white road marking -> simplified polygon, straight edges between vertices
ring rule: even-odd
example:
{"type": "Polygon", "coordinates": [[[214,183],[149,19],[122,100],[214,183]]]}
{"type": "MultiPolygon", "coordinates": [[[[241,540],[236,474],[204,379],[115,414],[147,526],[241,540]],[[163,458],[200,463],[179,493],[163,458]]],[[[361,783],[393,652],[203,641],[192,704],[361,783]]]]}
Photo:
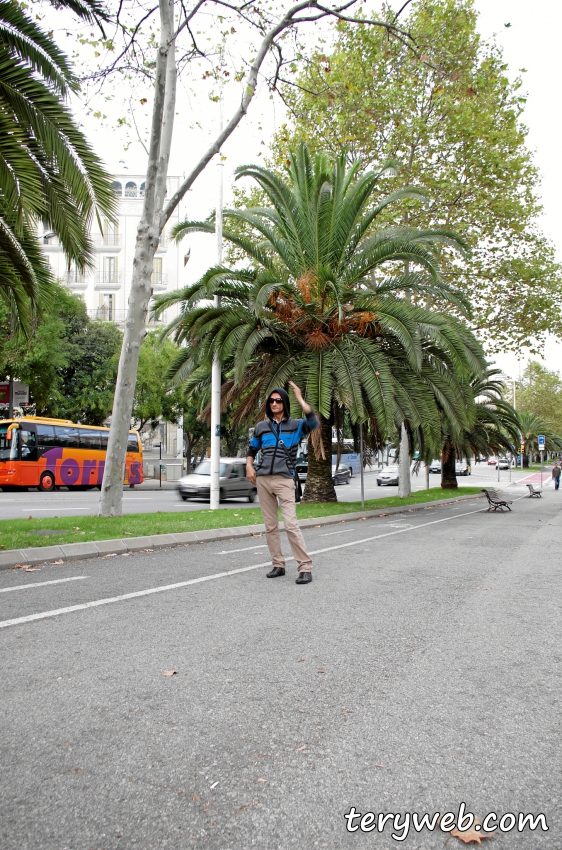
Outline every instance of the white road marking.
{"type": "Polygon", "coordinates": [[[357,530],[358,529],[351,528],[343,530],[327,533],[322,534],[319,536],[331,536],[343,533],[345,533],[357,530]]]}
{"type": "Polygon", "coordinates": [[[67,508],[59,506],[48,508],[31,508],[29,507],[21,511],[25,513],[36,512],[46,512],[59,511],[61,510],[66,511],[71,510],[73,511],[77,509],[80,510],[91,510],[92,506],[79,507],[75,505],[72,507],[67,508]]]}
{"type": "MultiPolygon", "coordinates": [[[[71,606],[12,619],[0,622],[0,628],[17,625],[110,604],[160,593],[255,570],[261,568],[271,566],[271,561],[262,563],[197,578],[164,586],[157,587],[71,606]]],[[[461,517],[486,512],[486,508],[479,509],[443,518],[407,528],[398,529],[394,531],[372,536],[365,538],[309,552],[311,556],[354,546],[395,535],[407,533],[433,525],[457,519],[461,517]]],[[[294,557],[290,556],[285,561],[293,561],[294,557]]],[[[515,500],[526,497],[522,496],[515,500]]],[[[257,547],[248,547],[252,549],[257,547]]]]}
{"type": "Polygon", "coordinates": [[[216,553],[220,555],[235,553],[234,552],[252,551],[259,548],[266,548],[268,544],[260,544],[258,545],[236,549],[226,550],[216,553]]]}
{"type": "Polygon", "coordinates": [[[5,588],[0,589],[0,593],[2,593],[38,587],[55,584],[63,583],[71,581],[87,579],[87,576],[78,576],[74,577],[70,577],[61,579],[22,585],[5,588]]]}

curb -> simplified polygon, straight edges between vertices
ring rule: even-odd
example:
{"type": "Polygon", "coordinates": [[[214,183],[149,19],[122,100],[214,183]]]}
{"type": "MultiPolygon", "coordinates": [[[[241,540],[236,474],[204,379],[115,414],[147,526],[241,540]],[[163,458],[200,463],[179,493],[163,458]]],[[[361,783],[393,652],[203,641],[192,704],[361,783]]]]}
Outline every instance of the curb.
{"type": "MultiPolygon", "coordinates": [[[[210,529],[191,532],[170,533],[152,536],[134,537],[50,546],[0,551],[0,571],[24,565],[34,565],[94,558],[143,551],[204,543],[224,539],[241,538],[265,534],[265,524],[257,525],[210,529]]],[[[482,494],[429,502],[418,505],[364,511],[299,520],[299,525],[301,529],[377,517],[383,517],[410,512],[417,512],[428,508],[485,498],[482,494]]],[[[284,530],[284,525],[281,521],[279,529],[284,530]]]]}

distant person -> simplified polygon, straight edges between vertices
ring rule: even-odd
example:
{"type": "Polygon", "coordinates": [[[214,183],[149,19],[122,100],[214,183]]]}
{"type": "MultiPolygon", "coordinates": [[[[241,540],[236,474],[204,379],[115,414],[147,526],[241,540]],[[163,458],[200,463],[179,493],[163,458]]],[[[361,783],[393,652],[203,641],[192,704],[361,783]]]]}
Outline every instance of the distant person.
{"type": "Polygon", "coordinates": [[[558,463],[555,463],[552,472],[552,476],[554,483],[555,490],[558,490],[560,485],[561,468],[559,467],[558,463]]]}
{"type": "Polygon", "coordinates": [[[248,448],[246,467],[247,478],[257,486],[260,505],[266,529],[266,540],[272,559],[272,570],[266,574],[268,578],[285,576],[285,560],[281,546],[278,516],[278,505],[281,509],[285,529],[299,572],[296,584],[306,584],[312,581],[312,561],[306,550],[302,534],[296,518],[295,495],[295,464],[298,447],[303,438],[318,426],[319,422],[311,407],[304,400],[298,386],[289,381],[297,400],[307,419],[291,419],[288,393],[282,387],[272,390],[265,404],[267,419],[257,423],[248,448]],[[258,470],[254,469],[254,459],[261,449],[262,460],[258,470]]]}

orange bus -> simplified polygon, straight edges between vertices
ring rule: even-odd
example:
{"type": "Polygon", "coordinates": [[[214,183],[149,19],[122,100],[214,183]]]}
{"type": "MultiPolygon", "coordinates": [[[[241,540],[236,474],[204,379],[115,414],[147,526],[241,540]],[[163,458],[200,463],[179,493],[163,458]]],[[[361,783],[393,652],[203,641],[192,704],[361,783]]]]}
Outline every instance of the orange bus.
{"type": "MultiPolygon", "coordinates": [[[[41,490],[47,492],[61,486],[83,490],[96,487],[101,488],[105,463],[109,429],[76,424],[66,420],[30,416],[30,417],[0,420],[0,488],[7,491],[16,488],[37,487],[41,490]]],[[[129,431],[124,478],[125,484],[133,485],[143,482],[142,445],[137,431],[129,431]]]]}

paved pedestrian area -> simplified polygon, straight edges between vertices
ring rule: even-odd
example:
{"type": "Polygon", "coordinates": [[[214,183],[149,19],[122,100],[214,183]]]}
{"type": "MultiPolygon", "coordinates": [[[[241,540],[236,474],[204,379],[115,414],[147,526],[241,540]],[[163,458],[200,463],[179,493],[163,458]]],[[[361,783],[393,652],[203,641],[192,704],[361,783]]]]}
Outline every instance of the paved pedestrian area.
{"type": "Polygon", "coordinates": [[[560,640],[562,496],[548,487],[541,501],[515,497],[512,514],[487,514],[481,502],[450,505],[402,515],[308,529],[303,532],[315,565],[312,585],[295,586],[296,568],[290,560],[284,579],[266,580],[268,561],[264,538],[229,540],[45,566],[37,572],[0,572],[0,639],[2,662],[1,798],[0,846],[5,850],[112,850],[116,848],[188,848],[284,850],[289,848],[406,847],[417,850],[465,846],[440,829],[406,832],[346,830],[372,821],[346,820],[345,813],[392,813],[403,819],[407,813],[457,812],[462,802],[482,820],[488,813],[543,813],[548,830],[497,832],[485,846],[561,850],[560,640]]]}

